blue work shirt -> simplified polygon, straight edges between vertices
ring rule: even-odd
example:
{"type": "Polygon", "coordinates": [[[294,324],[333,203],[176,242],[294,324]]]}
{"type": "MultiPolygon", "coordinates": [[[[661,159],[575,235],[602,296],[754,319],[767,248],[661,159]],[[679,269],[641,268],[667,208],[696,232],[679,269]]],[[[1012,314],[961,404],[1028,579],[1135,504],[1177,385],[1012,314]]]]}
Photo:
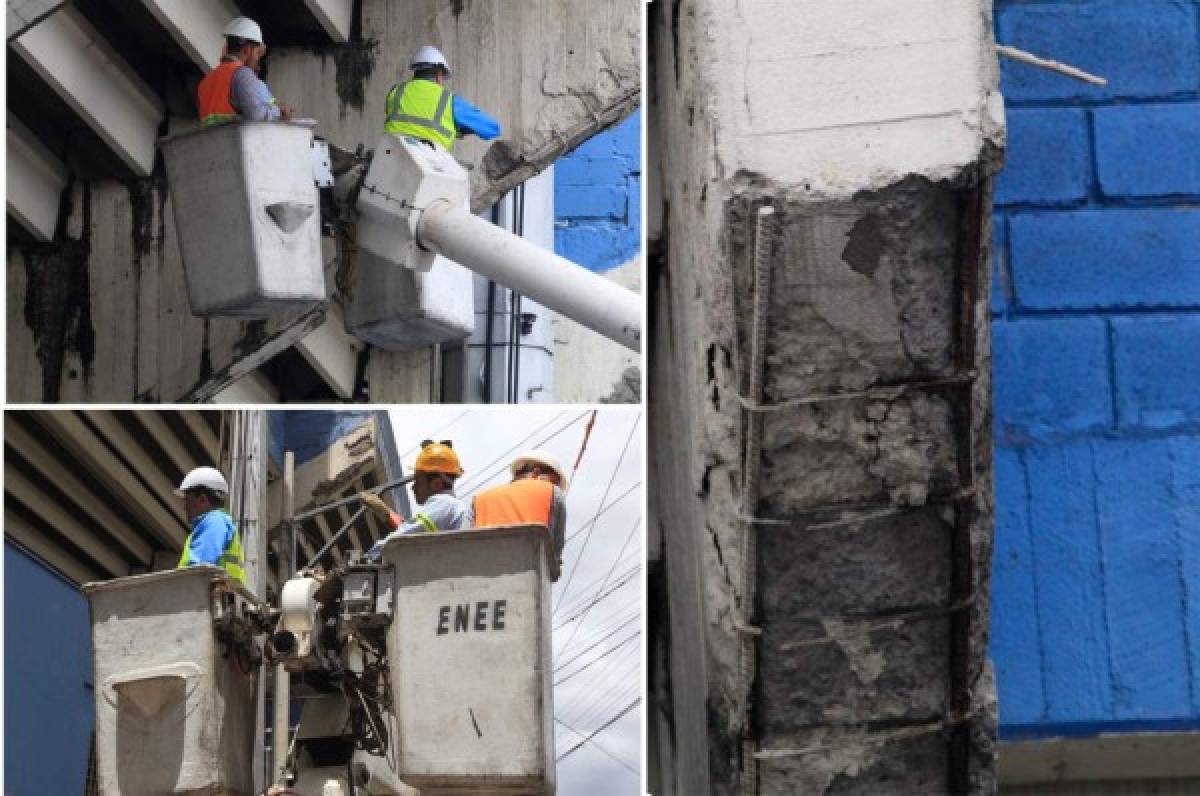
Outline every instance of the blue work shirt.
{"type": "Polygon", "coordinates": [[[267,85],[248,67],[243,66],[235,72],[231,86],[231,103],[245,120],[260,121],[277,120],[281,118],[281,111],[267,85]]]}
{"type": "Polygon", "coordinates": [[[188,565],[201,564],[209,564],[217,566],[223,552],[229,544],[235,532],[235,525],[230,515],[219,509],[214,509],[192,519],[192,534],[190,538],[188,565]]]}
{"type": "Polygon", "coordinates": [[[452,108],[455,124],[461,133],[468,133],[473,134],[484,140],[492,140],[500,134],[501,128],[498,122],[456,94],[452,98],[452,108]]]}

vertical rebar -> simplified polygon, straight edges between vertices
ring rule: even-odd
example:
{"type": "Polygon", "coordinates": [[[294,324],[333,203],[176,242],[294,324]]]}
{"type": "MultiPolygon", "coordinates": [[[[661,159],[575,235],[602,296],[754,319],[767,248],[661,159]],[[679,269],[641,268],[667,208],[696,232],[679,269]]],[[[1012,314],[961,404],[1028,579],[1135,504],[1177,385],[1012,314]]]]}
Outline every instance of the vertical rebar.
{"type": "MultiPolygon", "coordinates": [[[[739,660],[746,701],[746,726],[743,745],[742,793],[749,795],[757,792],[756,743],[749,734],[749,707],[754,679],[757,628],[753,626],[756,571],[756,526],[752,519],[756,512],[758,498],[764,418],[762,412],[743,410],[748,412],[743,453],[742,501],[743,535],[740,595],[740,614],[741,652],[739,660]]],[[[754,234],[752,315],[749,338],[750,354],[747,400],[762,405],[764,395],[767,319],[770,301],[771,265],[775,209],[768,205],[757,209],[754,234]]]]}

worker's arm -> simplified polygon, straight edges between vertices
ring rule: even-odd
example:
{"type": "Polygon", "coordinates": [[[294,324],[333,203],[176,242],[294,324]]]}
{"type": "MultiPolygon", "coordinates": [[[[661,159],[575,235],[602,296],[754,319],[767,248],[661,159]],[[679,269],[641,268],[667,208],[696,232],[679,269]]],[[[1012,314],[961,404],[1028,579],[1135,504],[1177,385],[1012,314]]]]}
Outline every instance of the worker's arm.
{"type": "Polygon", "coordinates": [[[501,134],[501,128],[498,122],[474,106],[457,95],[453,95],[453,114],[455,123],[460,135],[473,134],[484,140],[492,140],[501,134]]]}
{"type": "Polygon", "coordinates": [[[467,505],[465,516],[461,527],[465,529],[471,529],[475,527],[475,513],[474,498],[472,497],[467,505]]]}
{"type": "Polygon", "coordinates": [[[554,485],[549,521],[549,528],[551,532],[560,566],[565,539],[566,511],[565,494],[560,487],[554,485]]]}
{"type": "Polygon", "coordinates": [[[231,89],[231,102],[245,120],[258,121],[279,120],[283,115],[281,109],[276,103],[269,89],[263,81],[259,79],[249,67],[241,67],[234,73],[231,89]]]}
{"type": "Polygon", "coordinates": [[[220,558],[227,544],[231,528],[216,511],[203,515],[199,520],[191,536],[190,546],[189,564],[204,564],[217,565],[220,558]]]}

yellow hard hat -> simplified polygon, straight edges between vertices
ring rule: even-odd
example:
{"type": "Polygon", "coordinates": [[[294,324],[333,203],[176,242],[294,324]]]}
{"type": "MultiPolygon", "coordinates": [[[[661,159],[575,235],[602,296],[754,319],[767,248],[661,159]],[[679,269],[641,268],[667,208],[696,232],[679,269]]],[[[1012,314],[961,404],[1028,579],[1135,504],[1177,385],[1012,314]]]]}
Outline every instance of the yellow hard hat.
{"type": "Polygon", "coordinates": [[[422,448],[416,459],[414,470],[418,472],[423,472],[445,474],[456,476],[461,476],[463,472],[459,459],[452,447],[452,442],[448,440],[437,442],[430,440],[424,440],[421,444],[422,448]]]}

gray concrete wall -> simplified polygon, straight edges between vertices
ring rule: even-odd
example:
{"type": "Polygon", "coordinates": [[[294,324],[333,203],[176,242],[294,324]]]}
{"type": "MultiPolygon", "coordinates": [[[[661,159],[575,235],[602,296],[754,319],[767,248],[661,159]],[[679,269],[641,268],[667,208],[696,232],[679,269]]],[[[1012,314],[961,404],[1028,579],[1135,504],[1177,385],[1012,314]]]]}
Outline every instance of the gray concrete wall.
{"type": "MultiPolygon", "coordinates": [[[[478,165],[472,173],[472,205],[482,208],[568,150],[632,113],[640,100],[641,5],[636,2],[545,0],[523,3],[362,0],[360,36],[350,44],[300,48],[273,47],[268,79],[279,100],[297,106],[299,115],[319,118],[319,133],[342,148],[373,147],[382,130],[384,97],[417,46],[430,42],[442,48],[456,70],[452,88],[499,119],[505,130],[498,142],[469,141],[455,151],[459,158],[478,165]]],[[[162,177],[124,183],[109,180],[72,186],[65,238],[47,246],[8,244],[8,394],[13,401],[177,401],[204,398],[285,348],[321,321],[320,315],[292,316],[251,323],[193,318],[188,308],[170,204],[162,177]]],[[[421,401],[430,399],[432,349],[405,353],[373,352],[368,371],[372,401],[421,401]]]]}
{"type": "Polygon", "coordinates": [[[1003,131],[988,3],[766,2],[749,6],[726,0],[685,0],[659,6],[652,18],[652,186],[651,232],[651,420],[669,606],[669,680],[674,709],[674,759],[660,761],[679,792],[760,793],[986,792],[990,789],[994,696],[985,662],[991,520],[989,343],[987,317],[990,175],[998,169],[1003,131]],[[777,234],[766,239],[763,259],[772,284],[756,309],[754,280],[755,212],[773,207],[777,234]],[[757,311],[765,318],[765,361],[755,375],[751,321],[757,311]]]}

